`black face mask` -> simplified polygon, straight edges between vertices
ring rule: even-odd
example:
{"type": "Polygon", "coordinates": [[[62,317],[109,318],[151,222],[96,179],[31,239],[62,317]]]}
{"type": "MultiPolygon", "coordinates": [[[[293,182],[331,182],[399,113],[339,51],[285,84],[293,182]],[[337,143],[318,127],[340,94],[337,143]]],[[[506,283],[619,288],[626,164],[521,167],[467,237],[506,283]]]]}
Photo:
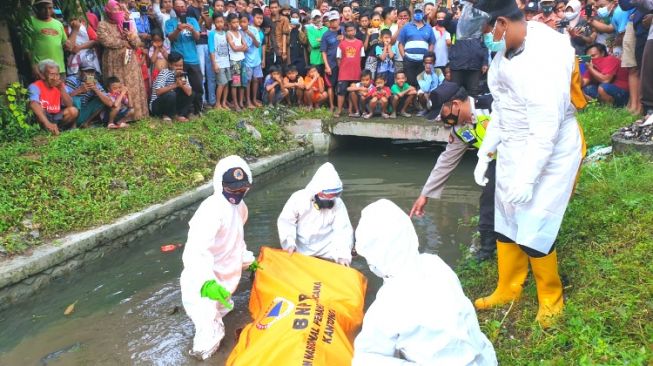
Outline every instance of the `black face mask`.
{"type": "Polygon", "coordinates": [[[436,20],[437,27],[438,26],[443,27],[445,24],[445,20],[441,20],[443,19],[439,20],[436,20]]]}
{"type": "Polygon", "coordinates": [[[548,16],[549,15],[553,12],[553,6],[542,6],[542,10],[543,14],[548,16]]]}
{"type": "Polygon", "coordinates": [[[320,199],[317,193],[314,197],[314,203],[317,209],[331,209],[333,208],[335,204],[335,200],[326,200],[320,199]]]}
{"type": "Polygon", "coordinates": [[[450,126],[453,126],[458,124],[459,117],[459,113],[456,115],[453,114],[453,105],[451,105],[449,114],[447,115],[441,115],[441,120],[446,124],[450,126]]]}

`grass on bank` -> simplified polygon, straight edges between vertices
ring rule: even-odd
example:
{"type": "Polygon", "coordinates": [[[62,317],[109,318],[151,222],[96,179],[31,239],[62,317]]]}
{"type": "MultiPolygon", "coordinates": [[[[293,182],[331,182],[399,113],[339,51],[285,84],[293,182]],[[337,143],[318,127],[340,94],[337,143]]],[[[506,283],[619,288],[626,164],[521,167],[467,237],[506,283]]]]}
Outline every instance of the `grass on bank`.
{"type": "Polygon", "coordinates": [[[159,120],[149,119],[138,122],[123,130],[109,130],[101,128],[68,131],[56,137],[43,133],[28,141],[0,144],[0,250],[12,254],[19,253],[61,234],[111,222],[124,215],[170,198],[210,180],[216,163],[220,158],[230,154],[237,154],[247,158],[271,154],[292,148],[296,143],[280,125],[285,121],[301,118],[323,118],[327,113],[319,109],[313,112],[283,109],[259,109],[236,114],[224,111],[210,111],[202,117],[189,123],[165,123],[159,120]],[[249,121],[262,135],[258,141],[247,130],[236,127],[241,120],[249,121]]]}
{"type": "MultiPolygon", "coordinates": [[[[509,306],[478,313],[482,328],[494,344],[501,365],[651,365],[653,361],[653,209],[653,162],[639,155],[629,155],[583,166],[577,191],[568,208],[556,243],[561,273],[565,287],[565,313],[554,328],[544,331],[536,324],[537,298],[534,280],[530,275],[522,297],[507,314],[509,306]]],[[[624,111],[601,107],[592,107],[578,115],[589,146],[610,144],[610,135],[618,128],[628,124],[635,119],[624,111]]],[[[496,263],[475,264],[465,261],[458,269],[463,288],[471,299],[491,293],[496,285],[496,263]]]]}

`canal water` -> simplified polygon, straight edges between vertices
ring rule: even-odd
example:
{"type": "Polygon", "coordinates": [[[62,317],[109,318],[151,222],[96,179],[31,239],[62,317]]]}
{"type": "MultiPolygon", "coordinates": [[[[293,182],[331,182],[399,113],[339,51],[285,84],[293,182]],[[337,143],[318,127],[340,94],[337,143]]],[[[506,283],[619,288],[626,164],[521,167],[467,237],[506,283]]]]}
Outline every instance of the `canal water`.
{"type": "MultiPolygon", "coordinates": [[[[182,249],[167,254],[160,251],[160,245],[185,242],[187,222],[174,222],[154,235],[108,255],[63,278],[58,279],[27,301],[0,313],[0,365],[187,365],[201,364],[187,355],[194,329],[181,304],[179,281],[182,249]],[[75,312],[64,317],[64,309],[75,302],[75,312]]],[[[275,220],[290,194],[306,185],[319,165],[326,161],[334,163],[344,183],[343,198],[348,208],[352,224],[356,227],[362,207],[380,198],[387,198],[409,211],[442,148],[435,145],[393,144],[389,142],[355,140],[329,156],[309,159],[284,170],[261,185],[255,185],[246,198],[250,213],[245,230],[247,246],[256,254],[261,246],[279,247],[275,220]]],[[[449,181],[442,200],[430,200],[425,217],[413,220],[420,239],[420,251],[439,254],[450,265],[455,265],[460,256],[460,246],[469,244],[474,229],[459,224],[477,214],[479,190],[473,183],[472,171],[475,161],[473,154],[468,154],[449,181]]],[[[234,344],[234,331],[250,321],[247,307],[251,282],[247,273],[243,278],[235,296],[236,309],[225,318],[226,336],[218,353],[203,365],[223,365],[234,344]]],[[[352,264],[369,278],[366,306],[372,301],[381,281],[370,273],[363,258],[357,256],[352,264]]]]}

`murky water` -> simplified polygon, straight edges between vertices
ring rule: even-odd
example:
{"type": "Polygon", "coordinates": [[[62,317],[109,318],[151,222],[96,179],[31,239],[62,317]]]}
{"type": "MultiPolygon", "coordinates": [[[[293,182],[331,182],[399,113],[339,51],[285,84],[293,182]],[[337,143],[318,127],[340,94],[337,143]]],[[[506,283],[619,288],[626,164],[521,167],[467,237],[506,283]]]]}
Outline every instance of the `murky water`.
{"type": "MultiPolygon", "coordinates": [[[[184,242],[187,230],[186,222],[177,222],[168,226],[154,237],[150,237],[88,265],[76,273],[56,281],[29,301],[0,313],[0,365],[121,365],[134,364],[171,365],[200,364],[186,355],[192,341],[193,327],[182,307],[178,280],[181,269],[181,250],[163,254],[159,249],[163,244],[184,242]],[[63,316],[64,309],[77,301],[73,315],[63,316]]],[[[411,206],[442,148],[430,146],[396,145],[358,140],[326,158],[316,158],[288,169],[261,185],[255,186],[246,199],[251,213],[245,231],[249,249],[256,253],[261,245],[278,246],[276,218],[289,195],[307,183],[319,165],[328,160],[334,164],[345,184],[344,197],[353,225],[357,225],[361,209],[378,198],[389,198],[408,211],[411,206]]],[[[474,184],[471,173],[475,158],[469,153],[449,182],[442,200],[430,200],[425,218],[413,220],[421,241],[421,251],[438,254],[452,266],[460,256],[459,245],[469,243],[473,229],[459,225],[459,220],[476,215],[479,190],[474,184]]],[[[234,344],[234,331],[250,321],[247,307],[251,280],[245,275],[235,296],[236,309],[225,318],[227,334],[219,352],[204,364],[223,365],[234,344]]],[[[355,258],[353,265],[369,278],[366,306],[373,300],[381,281],[368,271],[364,259],[355,258]]]]}

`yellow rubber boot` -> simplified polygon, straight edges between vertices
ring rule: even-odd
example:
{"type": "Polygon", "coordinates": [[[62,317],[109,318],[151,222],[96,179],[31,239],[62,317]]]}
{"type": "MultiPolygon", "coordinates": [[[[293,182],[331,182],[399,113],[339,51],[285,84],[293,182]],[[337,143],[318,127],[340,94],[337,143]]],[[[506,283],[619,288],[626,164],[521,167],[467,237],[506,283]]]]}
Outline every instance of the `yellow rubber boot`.
{"type": "Polygon", "coordinates": [[[482,310],[497,306],[503,305],[519,298],[522,291],[522,287],[528,272],[528,257],[526,253],[522,251],[518,245],[514,243],[505,243],[497,240],[498,276],[497,286],[494,292],[489,296],[477,299],[474,304],[477,310],[482,310]]]}
{"type": "Polygon", "coordinates": [[[563,306],[563,293],[562,284],[558,273],[557,254],[555,250],[545,257],[537,258],[530,257],[531,266],[536,282],[539,306],[536,319],[543,328],[548,328],[555,320],[556,316],[562,312],[563,306]]]}

